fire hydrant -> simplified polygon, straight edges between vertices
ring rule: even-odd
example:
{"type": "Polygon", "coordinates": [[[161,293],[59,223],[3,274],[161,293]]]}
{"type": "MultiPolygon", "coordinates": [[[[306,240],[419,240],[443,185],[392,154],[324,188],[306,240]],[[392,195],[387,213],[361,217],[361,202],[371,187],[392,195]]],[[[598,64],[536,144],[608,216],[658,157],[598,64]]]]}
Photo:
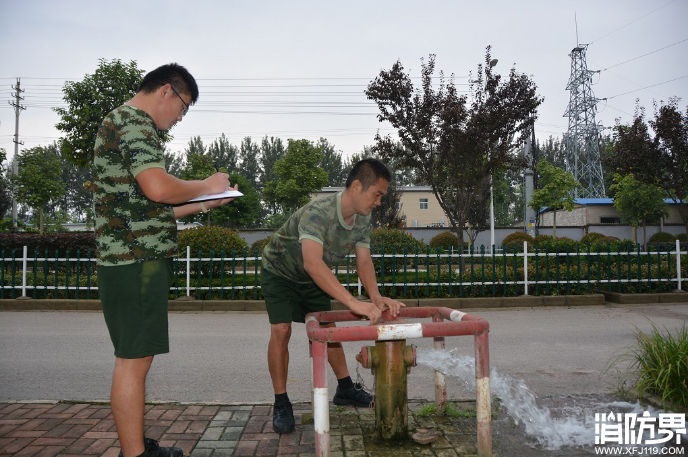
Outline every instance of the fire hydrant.
{"type": "Polygon", "coordinates": [[[386,440],[404,440],[408,438],[407,402],[408,398],[407,387],[407,376],[411,367],[416,365],[416,349],[414,345],[407,346],[405,340],[394,340],[392,341],[376,341],[375,346],[364,346],[356,357],[363,367],[370,368],[375,378],[375,424],[376,438],[386,440]]]}

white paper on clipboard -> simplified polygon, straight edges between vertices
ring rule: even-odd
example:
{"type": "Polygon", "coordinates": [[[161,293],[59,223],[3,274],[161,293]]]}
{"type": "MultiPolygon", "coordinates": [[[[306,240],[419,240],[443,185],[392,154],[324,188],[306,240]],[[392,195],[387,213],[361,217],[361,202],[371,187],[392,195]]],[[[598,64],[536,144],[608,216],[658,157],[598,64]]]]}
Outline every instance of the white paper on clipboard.
{"type": "Polygon", "coordinates": [[[220,199],[238,197],[244,196],[242,192],[235,190],[228,190],[221,193],[213,194],[208,194],[197,197],[188,201],[189,203],[194,202],[199,202],[203,201],[220,199]]]}

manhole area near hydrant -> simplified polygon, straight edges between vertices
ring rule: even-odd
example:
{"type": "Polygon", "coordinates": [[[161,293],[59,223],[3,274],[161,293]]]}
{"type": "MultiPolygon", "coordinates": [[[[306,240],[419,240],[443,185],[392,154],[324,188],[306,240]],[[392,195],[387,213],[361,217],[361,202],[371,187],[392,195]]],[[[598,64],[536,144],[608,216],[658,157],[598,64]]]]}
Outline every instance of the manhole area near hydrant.
{"type": "MultiPolygon", "coordinates": [[[[431,412],[434,404],[428,400],[410,400],[408,404],[408,415],[409,435],[408,439],[397,443],[386,441],[382,442],[375,439],[375,415],[373,410],[366,408],[330,406],[331,443],[330,450],[344,456],[351,455],[360,456],[362,451],[369,457],[473,456],[477,455],[477,448],[475,412],[475,400],[451,400],[447,401],[454,414],[466,416],[462,417],[438,416],[431,412]],[[432,443],[421,445],[412,440],[412,435],[424,429],[436,436],[432,443]]],[[[538,445],[534,438],[526,434],[523,422],[517,425],[496,399],[493,403],[492,419],[493,427],[493,457],[569,457],[588,456],[594,453],[594,446],[563,447],[559,449],[545,449],[538,445]]],[[[590,395],[588,396],[558,396],[538,399],[539,404],[550,409],[553,416],[566,417],[570,412],[571,405],[575,404],[577,408],[592,410],[599,409],[599,404],[607,404],[621,399],[612,395],[590,395]]]]}

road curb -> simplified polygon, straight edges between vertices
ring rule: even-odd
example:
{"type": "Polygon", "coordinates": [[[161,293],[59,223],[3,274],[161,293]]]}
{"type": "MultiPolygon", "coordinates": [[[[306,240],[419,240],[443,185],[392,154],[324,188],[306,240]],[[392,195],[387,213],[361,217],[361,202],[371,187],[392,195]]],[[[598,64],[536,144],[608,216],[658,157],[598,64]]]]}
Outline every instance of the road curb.
{"type": "MultiPolygon", "coordinates": [[[[623,304],[663,304],[688,302],[688,293],[647,294],[622,294],[610,292],[580,295],[536,296],[501,297],[470,297],[411,299],[400,299],[408,307],[446,307],[454,309],[483,309],[529,307],[559,307],[600,306],[606,303],[623,304]]],[[[0,311],[102,311],[101,300],[67,299],[36,299],[23,297],[15,299],[0,299],[0,311]]],[[[176,300],[169,300],[169,310],[173,312],[266,312],[264,300],[197,300],[183,297],[176,300]]],[[[342,304],[333,300],[333,309],[348,309],[342,304]]]]}

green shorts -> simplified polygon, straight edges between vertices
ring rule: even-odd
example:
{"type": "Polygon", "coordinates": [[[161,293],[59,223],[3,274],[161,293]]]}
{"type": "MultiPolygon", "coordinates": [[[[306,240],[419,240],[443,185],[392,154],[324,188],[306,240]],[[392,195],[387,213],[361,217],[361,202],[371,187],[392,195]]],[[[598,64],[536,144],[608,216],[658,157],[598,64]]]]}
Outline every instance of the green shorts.
{"type": "Polygon", "coordinates": [[[261,268],[261,286],[271,324],[298,322],[305,322],[305,317],[308,313],[324,311],[332,310],[330,296],[321,289],[314,283],[298,283],[281,277],[269,271],[265,268],[261,268]]]}
{"type": "Polygon", "coordinates": [[[169,290],[173,277],[173,259],[162,259],[118,266],[97,266],[98,288],[106,323],[115,351],[115,357],[129,359],[169,353],[168,319],[168,306],[169,290]]]}

